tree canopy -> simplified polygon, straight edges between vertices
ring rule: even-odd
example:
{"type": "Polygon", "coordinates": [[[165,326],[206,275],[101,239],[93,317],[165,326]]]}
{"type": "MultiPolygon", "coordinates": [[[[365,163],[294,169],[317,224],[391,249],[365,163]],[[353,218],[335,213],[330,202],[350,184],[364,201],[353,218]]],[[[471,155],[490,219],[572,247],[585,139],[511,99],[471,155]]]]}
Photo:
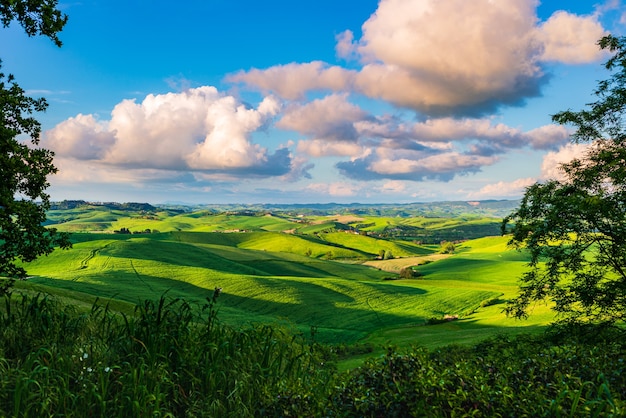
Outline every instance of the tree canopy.
{"type": "MultiPolygon", "coordinates": [[[[25,277],[26,271],[16,261],[29,262],[42,255],[49,254],[55,246],[68,247],[70,243],[67,235],[57,233],[56,229],[44,227],[46,211],[49,207],[49,195],[44,192],[49,185],[47,177],[57,171],[53,163],[53,153],[48,150],[38,147],[41,125],[32,115],[46,110],[47,104],[44,99],[34,99],[26,96],[24,91],[15,81],[14,77],[0,72],[0,177],[2,181],[0,185],[0,277],[9,278],[0,282],[0,294],[7,292],[15,278],[25,277]]],[[[67,18],[56,8],[57,0],[0,0],[0,17],[5,28],[15,19],[21,24],[29,36],[40,34],[47,36],[57,45],[62,45],[56,34],[63,28],[67,18]]]]}
{"type": "Polygon", "coordinates": [[[579,111],[566,110],[551,117],[556,123],[574,126],[572,141],[589,144],[583,156],[561,165],[562,178],[535,184],[527,189],[518,209],[503,220],[502,231],[512,233],[510,244],[527,250],[530,255],[529,269],[522,276],[519,295],[507,305],[506,312],[516,317],[526,317],[533,302],[544,300],[551,301],[561,321],[577,323],[586,322],[609,324],[623,323],[626,318],[626,150],[623,145],[626,140],[626,39],[607,35],[597,43],[612,55],[604,65],[611,73],[609,79],[599,82],[595,94],[597,100],[579,111]]]}
{"type": "Polygon", "coordinates": [[[24,29],[28,36],[42,35],[50,38],[59,47],[63,44],[58,37],[58,33],[62,30],[68,19],[57,7],[58,0],[0,0],[0,19],[4,27],[8,27],[12,21],[16,20],[24,29]]]}

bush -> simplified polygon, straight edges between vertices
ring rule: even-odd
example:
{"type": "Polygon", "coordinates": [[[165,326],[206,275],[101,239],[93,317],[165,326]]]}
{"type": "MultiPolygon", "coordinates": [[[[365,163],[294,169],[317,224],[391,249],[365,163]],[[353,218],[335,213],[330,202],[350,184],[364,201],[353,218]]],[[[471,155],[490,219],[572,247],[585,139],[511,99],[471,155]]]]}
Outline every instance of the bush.
{"type": "Polygon", "coordinates": [[[496,297],[497,298],[493,298],[485,300],[480,303],[480,307],[486,307],[502,303],[506,302],[501,299],[496,297]]]}
{"type": "Polygon", "coordinates": [[[624,348],[623,344],[554,346],[540,338],[523,336],[513,339],[505,337],[494,338],[474,347],[451,346],[430,352],[425,349],[415,349],[403,355],[389,349],[384,358],[373,359],[351,374],[332,395],[330,410],[341,411],[341,416],[378,417],[435,416],[449,417],[456,416],[623,416],[626,411],[624,400],[626,393],[626,368],[624,364],[624,348]]]}
{"type": "Polygon", "coordinates": [[[441,247],[439,252],[443,254],[452,254],[455,252],[456,248],[454,243],[452,242],[446,241],[442,241],[440,245],[441,247]]]}

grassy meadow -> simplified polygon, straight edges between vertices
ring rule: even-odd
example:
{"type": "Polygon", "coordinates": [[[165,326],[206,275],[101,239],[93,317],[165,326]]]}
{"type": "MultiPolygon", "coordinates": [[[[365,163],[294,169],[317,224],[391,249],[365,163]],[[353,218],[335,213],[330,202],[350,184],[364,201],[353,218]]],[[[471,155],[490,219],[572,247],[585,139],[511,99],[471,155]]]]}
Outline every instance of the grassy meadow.
{"type": "Polygon", "coordinates": [[[221,320],[228,324],[278,323],[305,335],[314,330],[319,341],[329,343],[366,343],[379,348],[388,344],[404,346],[415,344],[433,346],[455,342],[470,342],[495,333],[540,330],[551,318],[545,308],[525,323],[507,318],[501,313],[502,303],[516,292],[517,281],[526,261],[524,254],[506,248],[506,237],[486,237],[459,242],[454,255],[440,254],[437,241],[441,235],[476,234],[476,226],[490,231],[497,227],[500,219],[468,215],[447,218],[431,216],[386,217],[355,214],[303,214],[291,212],[268,212],[199,210],[188,212],[163,209],[143,210],[84,205],[78,208],[51,210],[49,220],[58,230],[72,232],[73,249],[56,252],[26,265],[30,278],[19,287],[45,290],[65,298],[92,301],[95,297],[115,302],[121,310],[145,299],[156,299],[165,294],[194,302],[201,301],[216,288],[222,288],[219,310],[221,320]],[[401,268],[413,268],[418,278],[398,279],[401,268]],[[125,229],[131,234],[114,233],[125,229]]]}
{"type": "MultiPolygon", "coordinates": [[[[31,276],[17,284],[0,306],[0,416],[38,417],[42,416],[283,417],[287,416],[390,417],[421,416],[625,416],[626,380],[623,337],[610,330],[593,330],[593,341],[589,342],[586,328],[566,333],[543,333],[553,316],[548,306],[536,306],[530,320],[519,321],[505,317],[501,308],[517,291],[518,279],[527,264],[526,254],[507,248],[507,237],[492,235],[500,221],[493,217],[406,214],[406,209],[385,208],[385,216],[368,213],[375,209],[360,208],[363,213],[273,212],[161,209],[131,206],[84,205],[51,211],[50,224],[72,233],[73,249],[55,252],[24,266],[31,276]],[[443,253],[441,240],[461,235],[468,239],[454,240],[454,253],[443,253]]],[[[448,208],[440,203],[436,210],[445,213],[448,208]]]]}

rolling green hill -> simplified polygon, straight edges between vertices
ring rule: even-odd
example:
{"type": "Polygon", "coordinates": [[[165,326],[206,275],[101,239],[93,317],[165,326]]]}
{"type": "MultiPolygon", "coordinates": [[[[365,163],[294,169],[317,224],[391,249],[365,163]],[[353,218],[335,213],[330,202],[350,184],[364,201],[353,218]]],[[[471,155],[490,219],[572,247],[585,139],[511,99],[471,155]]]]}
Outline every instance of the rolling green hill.
{"type": "MultiPolygon", "coordinates": [[[[55,211],[51,217],[59,229],[93,231],[73,234],[74,249],[57,251],[26,266],[31,278],[20,287],[38,287],[51,290],[64,297],[91,300],[96,297],[112,300],[120,306],[163,295],[201,301],[217,287],[221,287],[220,318],[228,324],[280,322],[306,334],[313,326],[321,341],[334,342],[368,341],[377,344],[398,343],[403,344],[460,341],[502,329],[517,330],[522,324],[513,325],[502,314],[497,302],[515,294],[517,278],[525,262],[525,255],[507,249],[504,238],[484,238],[467,241],[457,247],[457,254],[445,258],[436,254],[438,247],[375,233],[404,225],[434,231],[492,222],[481,219],[397,218],[356,217],[351,215],[295,217],[291,216],[247,213],[184,212],[106,209],[91,207],[55,211]],[[420,279],[399,280],[395,272],[404,265],[419,265],[420,279]],[[394,259],[376,261],[382,249],[394,255],[394,259]],[[434,325],[425,324],[445,317],[457,320],[434,325]],[[126,227],[132,234],[112,233],[126,227]]],[[[541,316],[530,326],[542,326],[549,318],[541,316]]]]}

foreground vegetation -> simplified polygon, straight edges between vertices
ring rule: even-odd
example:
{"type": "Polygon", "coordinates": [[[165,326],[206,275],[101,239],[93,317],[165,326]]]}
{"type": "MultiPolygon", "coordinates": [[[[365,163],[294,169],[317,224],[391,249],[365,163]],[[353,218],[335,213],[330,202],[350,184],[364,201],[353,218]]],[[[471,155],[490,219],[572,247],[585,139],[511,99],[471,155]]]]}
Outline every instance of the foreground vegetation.
{"type": "Polygon", "coordinates": [[[0,310],[0,416],[335,416],[340,417],[421,416],[619,416],[625,413],[624,347],[618,338],[585,340],[548,338],[542,334],[553,317],[549,305],[537,306],[530,321],[521,322],[503,316],[503,305],[517,293],[517,279],[528,263],[528,254],[507,248],[507,237],[484,237],[443,245],[423,243],[402,234],[416,230],[397,226],[422,224],[424,234],[448,228],[463,232],[463,218],[367,219],[348,214],[304,218],[291,215],[147,212],[145,207],[99,213],[92,208],[73,208],[54,224],[61,230],[71,229],[86,219],[100,219],[85,232],[72,234],[73,248],[23,265],[32,276],[16,285],[0,310]]]}
{"type": "Polygon", "coordinates": [[[448,346],[435,350],[415,348],[401,352],[389,348],[385,355],[367,361],[365,365],[349,372],[338,373],[333,365],[340,350],[336,347],[318,344],[310,335],[294,335],[285,330],[271,326],[231,328],[218,321],[215,302],[219,293],[217,289],[198,309],[181,300],[165,298],[138,304],[133,315],[121,315],[98,303],[86,310],[62,304],[48,297],[23,294],[6,297],[0,316],[0,415],[26,417],[55,416],[177,416],[243,417],[250,416],[334,416],[341,417],[468,416],[622,416],[626,411],[626,375],[623,343],[587,344],[581,341],[527,337],[495,337],[473,346],[448,346]]]}

